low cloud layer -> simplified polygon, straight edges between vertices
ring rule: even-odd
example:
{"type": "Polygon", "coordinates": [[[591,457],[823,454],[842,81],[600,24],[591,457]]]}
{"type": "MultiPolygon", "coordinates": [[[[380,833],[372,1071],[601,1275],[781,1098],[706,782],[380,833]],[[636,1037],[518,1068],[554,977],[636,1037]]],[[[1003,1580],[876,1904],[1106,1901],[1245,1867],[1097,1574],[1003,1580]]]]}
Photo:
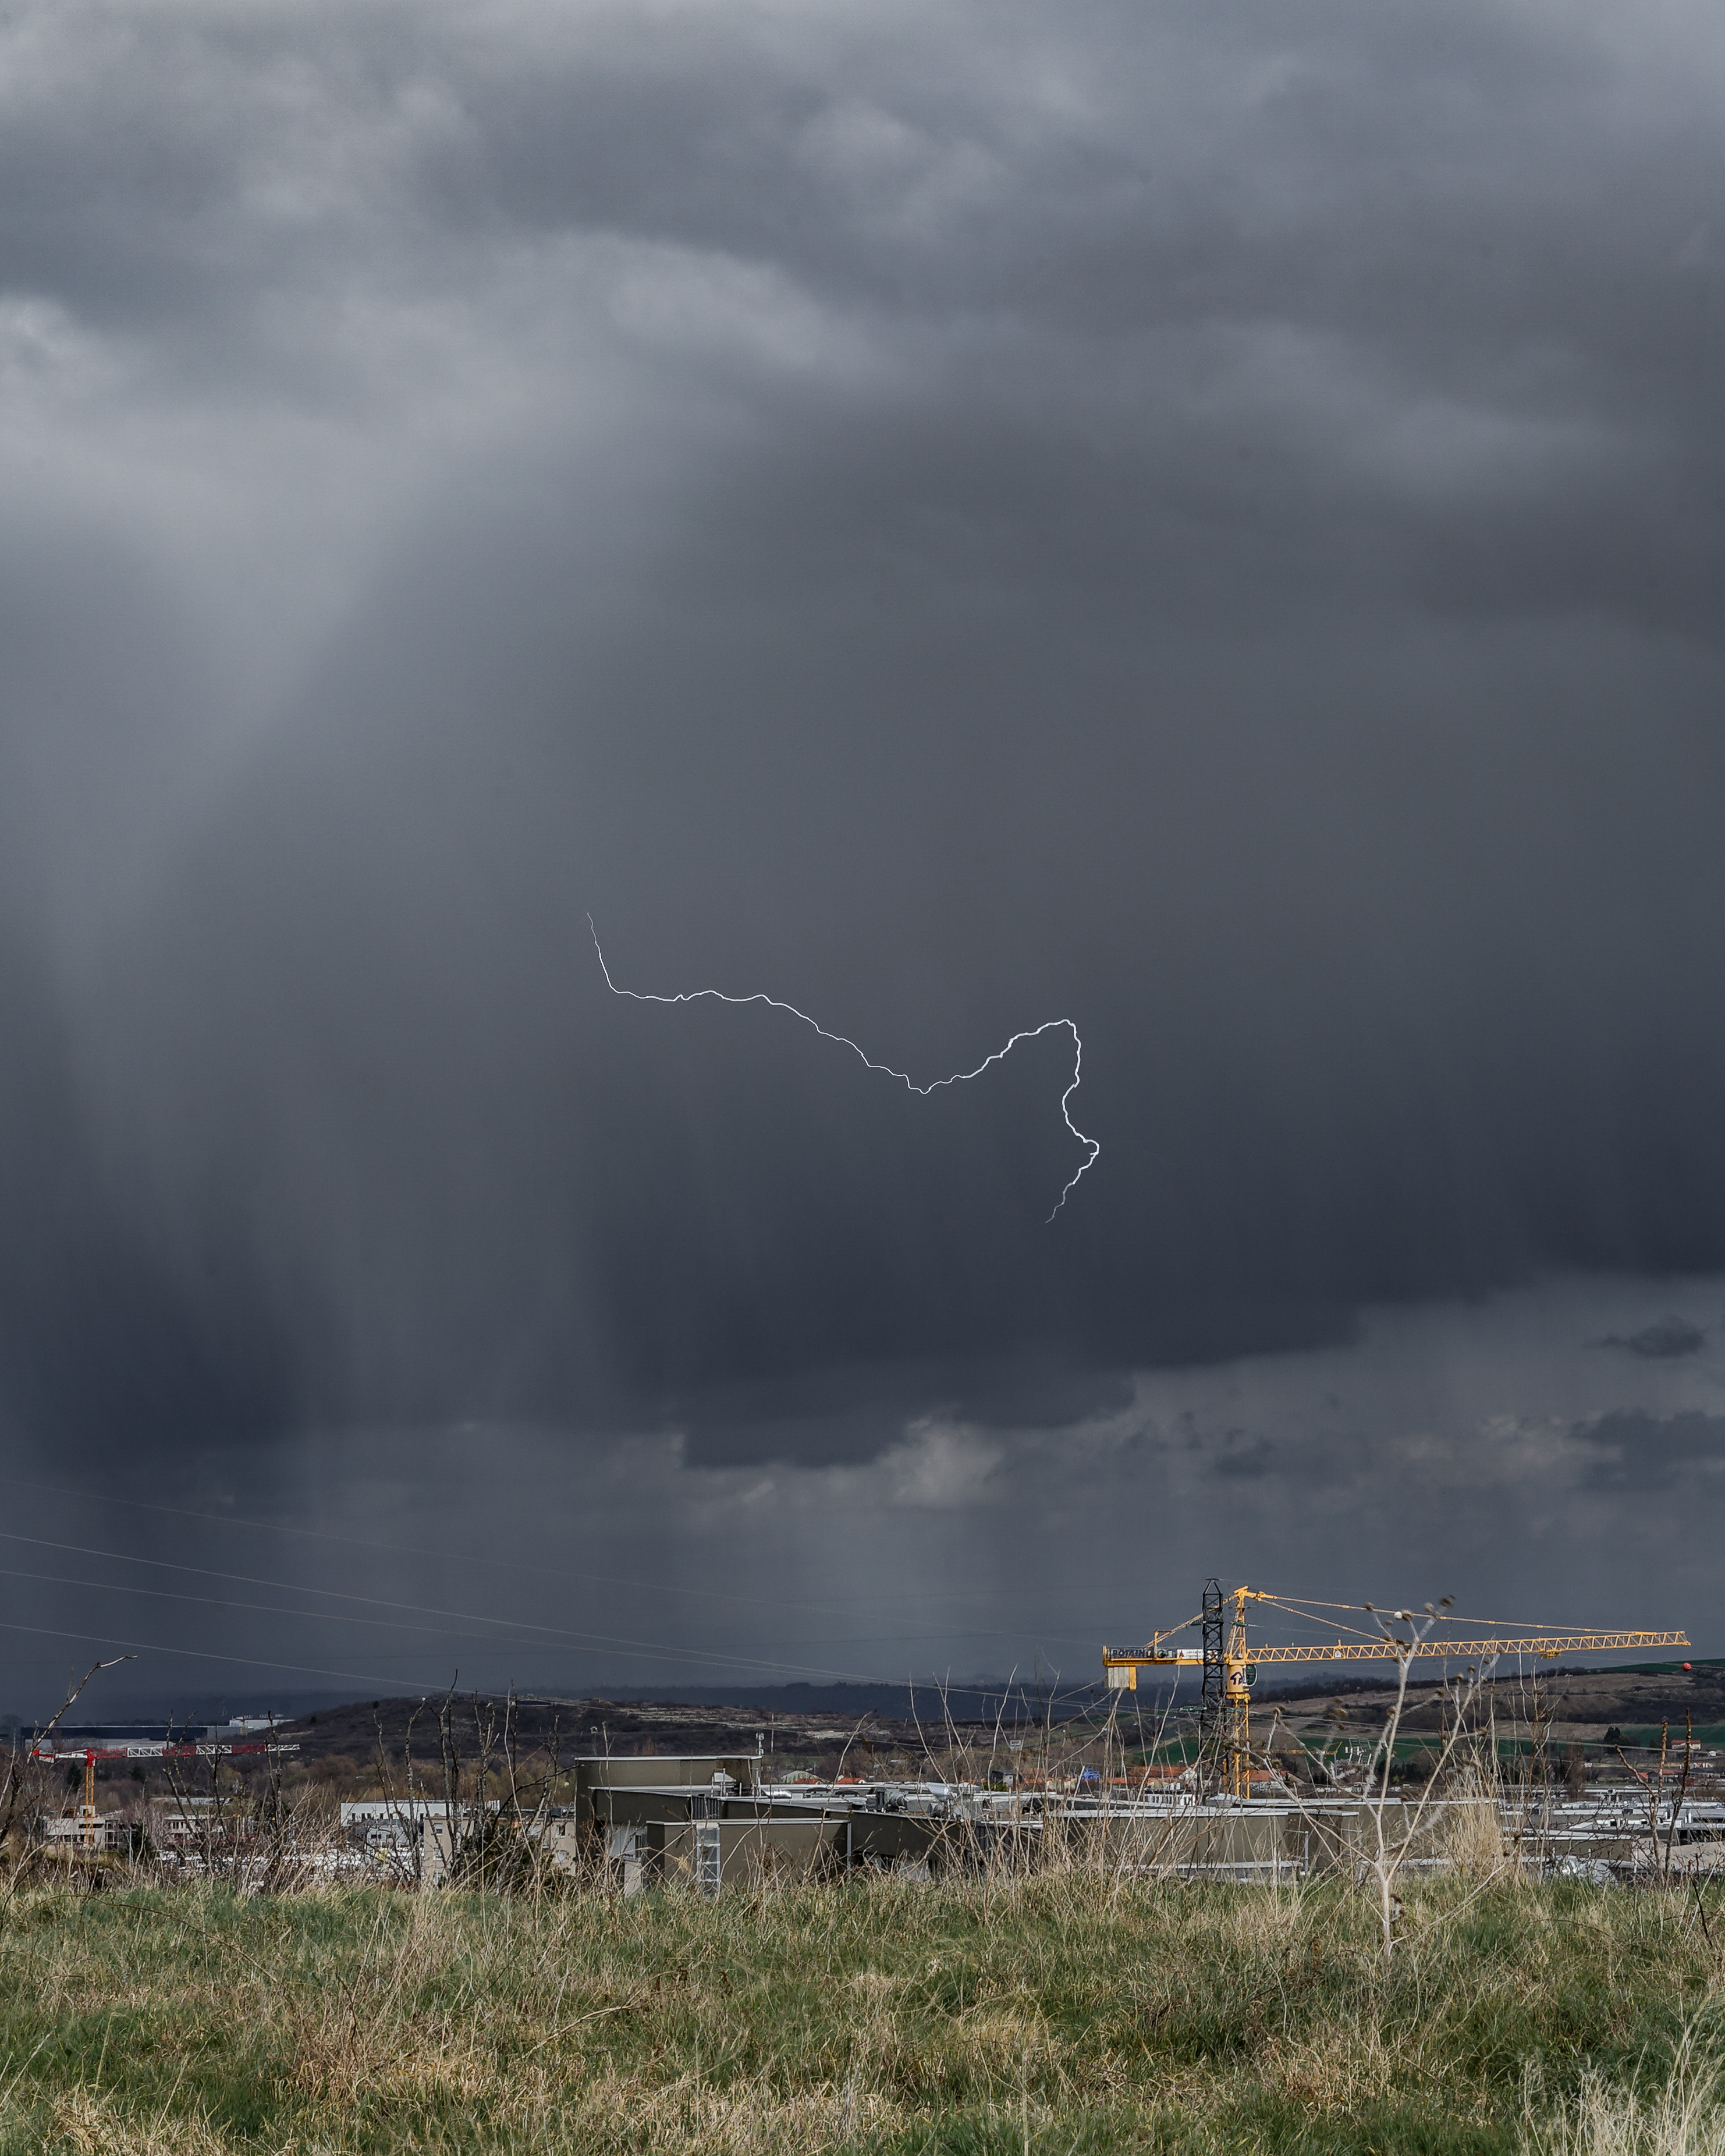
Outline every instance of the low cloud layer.
{"type": "MultiPolygon", "coordinates": [[[[903,1477],[954,1493],[906,1578],[995,1517],[1067,1521],[1046,1562],[1088,1568],[1093,1517],[1050,1509],[1032,1460],[1076,1460],[1174,1373],[1313,1367],[1369,1339],[1362,1312],[1517,1309],[1540,1281],[1630,1281],[1624,1314],[1573,1335],[1594,1389],[1568,1409],[1563,1502],[1705,1468],[1704,1403],[1661,1408],[1640,1380],[1711,1367],[1718,1311],[1682,1312],[1667,1282],[1725,1270],[1725,1022],[1712,985],[1724,903],[1716,345],[1723,46],[1707,12],[1463,8],[1437,22],[1345,6],[1191,18],[1137,8],[360,8],[75,3],[17,8],[0,32],[0,1414],[19,1471],[74,1459],[80,1475],[288,1492],[395,1432],[424,1448],[414,1514],[460,1516],[459,1431],[565,1462],[568,1533],[593,1509],[665,1579],[693,1560],[663,1526],[704,1476],[903,1477]],[[1103,1153],[1052,1227],[1044,1219],[1081,1156],[1059,1116],[1070,1049],[1049,1035],[973,1086],[917,1100],[772,1011],[619,1003],[587,937],[591,911],[619,983],[784,997],[921,1081],[973,1065],[1017,1029],[1070,1016],[1085,1040],[1075,1116],[1103,1153]],[[640,1462],[629,1514],[593,1461],[640,1462]]],[[[1274,1418],[1205,1430],[1202,1486],[1360,1534],[1393,1424],[1301,1452],[1274,1418]]],[[[1170,1468],[1158,1517],[1188,1540],[1208,1501],[1170,1468]]],[[[1532,1431],[1553,1411],[1509,1389],[1496,1410],[1532,1431]]]]}
{"type": "MultiPolygon", "coordinates": [[[[777,1459],[749,1461],[679,1431],[608,1435],[517,1424],[303,1432],[282,1446],[207,1445],[172,1478],[142,1460],[80,1492],[47,1470],[12,1488],[0,1570],[11,1625],[15,1683],[33,1701],[104,1638],[141,1650],[139,1663],[103,1681],[114,1701],[215,1690],[230,1703],[510,1681],[562,1691],[720,1683],[747,1698],[779,1683],[839,1679],[1094,1682],[1101,1647],[1185,1619],[1212,1571],[1290,1596],[1408,1604],[1451,1596],[1463,1614],[1511,1624],[1685,1628],[1702,1644],[1725,1631],[1715,1551],[1725,1523],[1725,1348],[1651,1363],[1599,1354],[1600,1330],[1636,1328],[1651,1299],[1645,1282],[1567,1279],[1481,1302],[1367,1310],[1349,1343],[1137,1374],[1123,1396],[1065,1424],[968,1416],[952,1403],[906,1417],[872,1447],[778,1442],[777,1459]]],[[[1672,1284],[1698,1318],[1725,1301],[1725,1276],[1672,1284]]]]}
{"type": "Polygon", "coordinates": [[[1633,1354],[1647,1358],[1662,1359],[1699,1353],[1706,1345],[1707,1335],[1703,1328],[1683,1318],[1669,1316],[1657,1320],[1629,1337],[1609,1336],[1603,1344],[1625,1349],[1633,1354]]]}

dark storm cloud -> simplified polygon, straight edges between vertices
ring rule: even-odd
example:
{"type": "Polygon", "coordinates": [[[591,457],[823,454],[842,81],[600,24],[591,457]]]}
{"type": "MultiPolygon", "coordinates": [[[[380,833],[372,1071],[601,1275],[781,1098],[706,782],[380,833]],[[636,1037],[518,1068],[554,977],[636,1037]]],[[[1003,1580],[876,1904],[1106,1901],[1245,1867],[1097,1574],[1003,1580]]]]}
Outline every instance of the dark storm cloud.
{"type": "Polygon", "coordinates": [[[673,1416],[690,1427],[684,1457],[693,1466],[723,1466],[762,1459],[823,1463],[871,1459],[900,1440],[908,1421],[932,1414],[983,1431],[994,1428],[1063,1430],[1094,1418],[1117,1414],[1131,1405],[1132,1389],[1118,1373],[1027,1361],[1008,1347],[966,1368],[930,1363],[865,1364],[848,1369],[825,1368],[788,1378],[768,1378],[730,1385],[705,1383],[688,1400],[670,1402],[673,1416]]]}
{"type": "Polygon", "coordinates": [[[1584,1478],[1585,1486],[1595,1490],[1647,1491],[1669,1489],[1686,1470],[1700,1467],[1716,1471],[1725,1465],[1725,1417],[1693,1411],[1663,1418],[1635,1411],[1619,1411],[1576,1426],[1575,1437],[1594,1454],[1584,1478]]]}
{"type": "MultiPolygon", "coordinates": [[[[162,583],[161,621],[99,605],[10,659],[5,735],[37,840],[10,903],[20,966],[5,1009],[20,1111],[3,1329],[10,1414],[38,1438],[118,1446],[485,1419],[685,1431],[692,1463],[873,1457],[918,1415],[1057,1428],[1119,1403],[1128,1370],[1349,1341],[1361,1302],[1480,1293],[1545,1267],[1700,1270],[1725,1263],[1725,1028],[1711,979],[1725,883],[1719,845],[1717,83],[1679,13],[1638,44],[1528,8],[1422,17],[1343,7],[1194,19],[1135,8],[740,11],[356,8],[340,18],[171,7],[25,11],[13,22],[0,172],[8,375],[90,589],[162,583]],[[1017,1027],[1070,1014],[1086,1039],[1076,1118],[1104,1152],[1052,1227],[1044,1216],[1081,1157],[1057,1113],[1070,1066],[1050,1038],[975,1086],[917,1101],[771,1013],[617,1004],[585,942],[590,907],[621,982],[783,995],[922,1079],[972,1065],[1017,1027]]],[[[1280,1460],[1247,1435],[1216,1471],[1275,1482],[1280,1460]]]]}
{"type": "Polygon", "coordinates": [[[1601,1345],[1622,1348],[1631,1353],[1645,1358],[1663,1359],[1697,1353],[1706,1345],[1706,1332],[1688,1320],[1673,1315],[1660,1319],[1628,1337],[1608,1336],[1601,1345]]]}

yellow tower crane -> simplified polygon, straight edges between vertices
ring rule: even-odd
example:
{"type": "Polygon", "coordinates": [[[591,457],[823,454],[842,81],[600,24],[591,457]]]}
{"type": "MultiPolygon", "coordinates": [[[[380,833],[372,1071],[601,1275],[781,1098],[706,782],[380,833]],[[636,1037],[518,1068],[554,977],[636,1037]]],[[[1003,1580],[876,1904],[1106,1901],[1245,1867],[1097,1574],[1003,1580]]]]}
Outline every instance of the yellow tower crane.
{"type": "Polygon", "coordinates": [[[1205,1727],[1219,1739],[1224,1792],[1242,1800],[1250,1795],[1250,1689],[1260,1666],[1387,1660],[1404,1666],[1416,1660],[1482,1661],[1527,1655],[1552,1661],[1567,1653],[1652,1647],[1687,1648],[1691,1643],[1681,1631],[1532,1630],[1516,1636],[1481,1636],[1444,1630],[1471,1621],[1449,1617],[1446,1604],[1415,1612],[1377,1610],[1373,1605],[1293,1602],[1245,1585],[1224,1592],[1214,1578],[1206,1586],[1199,1614],[1153,1635],[1144,1648],[1103,1648],[1106,1687],[1136,1690],[1140,1667],[1170,1666],[1202,1669],[1205,1727]],[[1317,1611],[1354,1610],[1373,1619],[1373,1631],[1330,1620],[1353,1637],[1307,1645],[1247,1645],[1246,1604],[1260,1602],[1306,1620],[1317,1611]],[[1175,1647],[1168,1644],[1178,1632],[1201,1630],[1202,1647],[1175,1647]]]}

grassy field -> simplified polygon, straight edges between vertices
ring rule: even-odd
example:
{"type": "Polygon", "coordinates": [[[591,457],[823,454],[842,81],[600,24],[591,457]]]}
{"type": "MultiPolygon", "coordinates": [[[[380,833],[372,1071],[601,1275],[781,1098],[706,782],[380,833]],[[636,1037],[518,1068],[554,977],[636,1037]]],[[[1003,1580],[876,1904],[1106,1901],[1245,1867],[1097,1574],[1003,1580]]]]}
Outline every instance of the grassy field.
{"type": "MultiPolygon", "coordinates": [[[[1493,1887],[1469,1899],[1460,1881],[1410,1891],[1397,1963],[1383,1973],[1369,1910],[1343,1887],[1115,1887],[1092,1876],[1055,1876],[1006,1885],[862,1881],[722,1899],[582,1896],[533,1903],[374,1891],[242,1900],[218,1887],[31,1891],[0,1906],[0,2148],[196,2156],[218,2151],[886,2151],[1080,2156],[1099,2150],[1401,2152],[1725,2148],[1725,2125],[1706,2087],[1691,2138],[1651,2118],[1685,2038],[1705,2057],[1722,1969],[1690,1896],[1565,1886],[1493,1887]]],[[[1725,1907],[1710,1922],[1725,1946],[1725,1907]]]]}

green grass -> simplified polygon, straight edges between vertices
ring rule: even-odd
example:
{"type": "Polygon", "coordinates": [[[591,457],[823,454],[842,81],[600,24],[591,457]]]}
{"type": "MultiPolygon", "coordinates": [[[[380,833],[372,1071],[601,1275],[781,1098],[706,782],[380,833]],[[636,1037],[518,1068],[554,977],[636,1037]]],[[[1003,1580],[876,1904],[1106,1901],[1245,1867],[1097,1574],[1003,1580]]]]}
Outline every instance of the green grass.
{"type": "Polygon", "coordinates": [[[1680,1722],[1663,1725],[1620,1725],[1622,1744],[1625,1749],[1647,1749],[1657,1754],[1663,1739],[1670,1753],[1679,1753],[1686,1738],[1692,1738],[1696,1744],[1716,1748],[1725,1744],[1725,1723],[1697,1724],[1689,1731],[1680,1722]]]}
{"type": "Polygon", "coordinates": [[[1548,2108],[1582,2090],[1590,2071],[1617,2082],[1658,2075],[1697,2015],[1704,2030],[1722,1975],[1689,1897],[1564,1886],[1492,1888],[1470,1899],[1459,1880],[1409,1890],[1399,1962],[1383,1974],[1370,1910],[1345,1888],[1126,1887],[1079,1874],[999,1887],[862,1881],[726,1898],[572,1897],[538,1905],[373,1892],[242,1901],[216,1887],[23,1894],[0,1914],[0,2149],[129,2152],[582,2151],[886,2151],[892,2156],[1081,2156],[1103,2149],[1475,2156],[1522,2147],[1528,2087],[1548,2108]]]}

